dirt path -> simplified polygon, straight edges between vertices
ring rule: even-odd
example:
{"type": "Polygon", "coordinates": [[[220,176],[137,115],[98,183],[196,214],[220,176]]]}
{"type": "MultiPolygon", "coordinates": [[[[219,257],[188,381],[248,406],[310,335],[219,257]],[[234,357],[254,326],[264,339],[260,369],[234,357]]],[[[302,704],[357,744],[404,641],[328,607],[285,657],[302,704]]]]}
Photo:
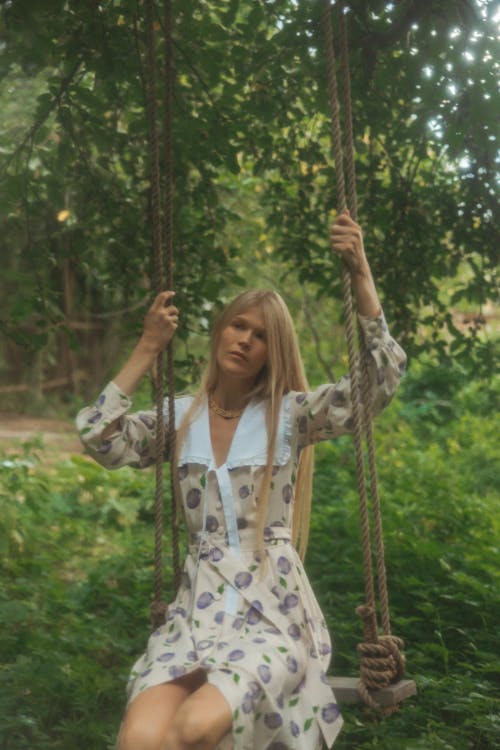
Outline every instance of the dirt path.
{"type": "Polygon", "coordinates": [[[60,453],[64,455],[75,453],[82,453],[82,447],[73,424],[68,421],[25,415],[7,412],[0,412],[0,448],[6,452],[18,451],[23,443],[36,439],[41,439],[44,447],[52,453],[60,453]]]}

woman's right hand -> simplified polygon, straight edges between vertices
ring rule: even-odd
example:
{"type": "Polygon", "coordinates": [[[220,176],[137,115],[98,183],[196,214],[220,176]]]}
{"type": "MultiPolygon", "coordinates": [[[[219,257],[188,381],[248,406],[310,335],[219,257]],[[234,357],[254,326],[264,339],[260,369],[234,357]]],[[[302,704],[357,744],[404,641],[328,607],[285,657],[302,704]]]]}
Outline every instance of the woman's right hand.
{"type": "Polygon", "coordinates": [[[146,315],[144,321],[142,334],[140,343],[145,347],[157,354],[167,346],[173,337],[178,326],[179,316],[178,308],[171,304],[175,291],[165,291],[158,294],[146,315]]]}
{"type": "Polygon", "coordinates": [[[178,327],[179,311],[171,302],[175,292],[166,290],[158,295],[151,306],[144,319],[143,332],[139,341],[120,371],[114,379],[114,383],[126,394],[131,396],[139,384],[142,378],[154,365],[156,357],[169,343],[178,327]]]}

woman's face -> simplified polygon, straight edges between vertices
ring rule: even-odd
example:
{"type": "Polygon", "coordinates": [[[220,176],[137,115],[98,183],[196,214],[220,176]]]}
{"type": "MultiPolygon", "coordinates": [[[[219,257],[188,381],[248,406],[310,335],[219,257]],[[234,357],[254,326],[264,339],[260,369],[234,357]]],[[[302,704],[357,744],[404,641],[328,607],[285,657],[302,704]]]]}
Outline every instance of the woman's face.
{"type": "Polygon", "coordinates": [[[236,315],[222,331],[217,350],[217,361],[221,371],[234,377],[243,378],[253,382],[267,361],[267,343],[264,319],[260,310],[256,307],[252,307],[236,315]]]}

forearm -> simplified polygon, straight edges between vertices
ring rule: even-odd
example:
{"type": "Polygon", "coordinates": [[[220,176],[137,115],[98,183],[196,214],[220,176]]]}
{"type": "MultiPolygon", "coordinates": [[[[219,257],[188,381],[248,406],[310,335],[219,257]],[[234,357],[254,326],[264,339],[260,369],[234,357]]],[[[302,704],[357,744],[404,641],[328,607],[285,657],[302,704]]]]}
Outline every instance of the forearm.
{"type": "MultiPolygon", "coordinates": [[[[117,388],[127,396],[132,396],[144,376],[152,367],[157,356],[157,352],[142,336],[128,359],[119,372],[113,379],[113,381],[117,388]]],[[[119,420],[113,420],[104,430],[102,436],[105,441],[119,429],[119,420]]]]}
{"type": "Polygon", "coordinates": [[[135,391],[143,377],[152,367],[159,353],[164,350],[172,338],[178,325],[178,309],[170,303],[175,293],[170,290],[159,294],[155,299],[144,320],[143,334],[126,363],[114,379],[114,382],[122,392],[129,396],[135,391]]]}
{"type": "Polygon", "coordinates": [[[145,318],[142,336],[122,368],[98,399],[94,407],[81,410],[77,418],[80,433],[86,445],[95,449],[96,457],[104,455],[112,459],[112,466],[121,465],[122,460],[143,466],[152,458],[148,453],[151,434],[146,435],[145,448],[143,444],[145,429],[151,431],[154,418],[145,413],[140,414],[137,421],[127,416],[127,423],[124,428],[124,415],[130,404],[130,398],[144,376],[152,367],[159,353],[165,349],[177,329],[179,312],[175,306],[170,303],[175,293],[167,290],[157,295],[145,318]],[[127,446],[122,445],[116,457],[112,438],[123,433],[133,448],[131,456],[125,450],[127,446]]]}
{"type": "Polygon", "coordinates": [[[369,264],[365,254],[362,231],[360,226],[352,220],[348,211],[338,216],[331,229],[332,250],[343,259],[349,269],[352,287],[355,295],[358,313],[367,317],[378,317],[381,313],[381,307],[369,264]]]}
{"type": "Polygon", "coordinates": [[[142,337],[132,352],[130,356],[120,371],[112,380],[120,390],[127,395],[131,396],[137,388],[145,374],[150,371],[156,359],[158,353],[157,348],[153,346],[142,337]]]}
{"type": "Polygon", "coordinates": [[[358,269],[351,271],[351,282],[356,301],[357,310],[359,314],[368,317],[378,317],[381,313],[381,306],[369,264],[365,259],[358,269]]]}

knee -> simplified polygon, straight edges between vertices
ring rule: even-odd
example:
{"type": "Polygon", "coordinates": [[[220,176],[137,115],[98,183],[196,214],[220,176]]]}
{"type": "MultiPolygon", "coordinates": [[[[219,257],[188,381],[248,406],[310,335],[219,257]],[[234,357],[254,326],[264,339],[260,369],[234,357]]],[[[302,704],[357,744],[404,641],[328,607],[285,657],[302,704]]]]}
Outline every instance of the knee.
{"type": "Polygon", "coordinates": [[[160,750],[162,738],[154,731],[154,727],[149,726],[143,722],[133,720],[128,722],[126,718],[120,730],[116,746],[116,750],[160,750]]]}
{"type": "Polygon", "coordinates": [[[188,707],[181,706],[168,732],[164,742],[161,746],[161,750],[179,750],[180,748],[187,750],[193,747],[210,747],[214,744],[210,729],[210,724],[202,713],[195,712],[188,707]]]}

